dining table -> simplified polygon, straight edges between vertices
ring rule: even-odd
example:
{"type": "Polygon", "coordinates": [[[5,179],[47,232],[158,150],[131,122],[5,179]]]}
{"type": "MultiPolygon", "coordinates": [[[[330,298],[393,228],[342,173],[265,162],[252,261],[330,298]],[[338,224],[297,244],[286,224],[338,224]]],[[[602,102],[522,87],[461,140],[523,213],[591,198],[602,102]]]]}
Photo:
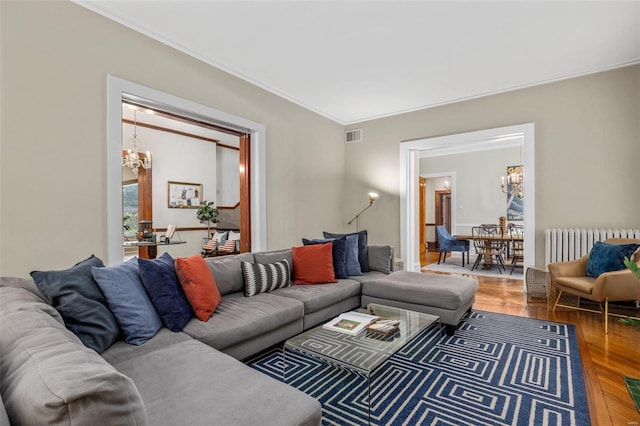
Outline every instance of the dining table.
{"type": "MultiPolygon", "coordinates": [[[[524,235],[512,235],[507,232],[503,233],[499,233],[487,235],[483,235],[481,239],[488,242],[495,241],[503,241],[507,243],[506,248],[507,246],[507,258],[511,257],[510,256],[510,246],[509,242],[524,242],[524,235]]],[[[475,240],[480,239],[480,237],[468,234],[462,234],[458,235],[453,235],[454,238],[462,240],[468,240],[472,241],[475,240]]],[[[491,258],[487,259],[483,259],[483,267],[487,269],[492,268],[494,264],[491,258]]]]}

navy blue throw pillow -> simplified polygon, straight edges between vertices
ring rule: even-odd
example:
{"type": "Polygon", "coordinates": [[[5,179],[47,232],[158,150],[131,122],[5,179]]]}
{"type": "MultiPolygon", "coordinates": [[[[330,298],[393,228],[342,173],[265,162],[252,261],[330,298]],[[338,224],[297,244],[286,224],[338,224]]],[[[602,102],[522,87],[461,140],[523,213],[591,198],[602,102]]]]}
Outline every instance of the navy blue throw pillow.
{"type": "Polygon", "coordinates": [[[88,259],[82,261],[67,270],[53,271],[32,271],[30,274],[39,290],[51,305],[59,311],[65,322],[65,326],[77,336],[83,344],[101,354],[117,340],[120,333],[117,321],[107,306],[107,302],[94,279],[92,273],[92,267],[104,267],[103,262],[92,254],[88,259]]]}
{"type": "Polygon", "coordinates": [[[590,252],[586,270],[586,275],[592,277],[597,277],[602,273],[625,269],[624,260],[625,257],[631,257],[640,245],[636,244],[611,244],[597,241],[590,252]]]}
{"type": "Polygon", "coordinates": [[[323,244],[330,242],[333,244],[332,252],[335,277],[336,279],[347,278],[347,267],[346,269],[347,262],[346,258],[347,250],[347,242],[345,236],[339,238],[321,239],[302,239],[303,245],[323,244]]]}
{"type": "Polygon", "coordinates": [[[194,317],[194,313],[184,294],[177,277],[175,269],[174,260],[167,252],[156,259],[138,259],[138,263],[142,282],[155,308],[166,327],[172,331],[176,332],[181,331],[190,319],[194,317]]]}
{"type": "Polygon", "coordinates": [[[337,238],[343,236],[354,235],[358,235],[358,259],[360,266],[361,272],[369,272],[370,270],[369,262],[368,257],[368,235],[367,230],[357,232],[348,234],[338,234],[334,233],[324,232],[323,233],[324,238],[337,238]]]}

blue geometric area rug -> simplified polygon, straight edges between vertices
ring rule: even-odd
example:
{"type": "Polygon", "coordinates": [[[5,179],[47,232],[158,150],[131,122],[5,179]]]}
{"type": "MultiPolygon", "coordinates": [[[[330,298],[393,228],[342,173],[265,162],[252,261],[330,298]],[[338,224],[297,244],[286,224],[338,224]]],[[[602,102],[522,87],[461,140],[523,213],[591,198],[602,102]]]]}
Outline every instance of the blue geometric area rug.
{"type": "MultiPolygon", "coordinates": [[[[323,425],[470,425],[580,425],[590,424],[578,345],[573,325],[473,310],[460,324],[454,336],[448,336],[437,326],[428,329],[374,372],[371,389],[371,418],[368,410],[369,404],[366,380],[361,376],[302,353],[287,351],[287,382],[323,403],[323,425]]],[[[283,380],[283,353],[277,348],[248,363],[254,368],[278,380],[283,380]]]]}

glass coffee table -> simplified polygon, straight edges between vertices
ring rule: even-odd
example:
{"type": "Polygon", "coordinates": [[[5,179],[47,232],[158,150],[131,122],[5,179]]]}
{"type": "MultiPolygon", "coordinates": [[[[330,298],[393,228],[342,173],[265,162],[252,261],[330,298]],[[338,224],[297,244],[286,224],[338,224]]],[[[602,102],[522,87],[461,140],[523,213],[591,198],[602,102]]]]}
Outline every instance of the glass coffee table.
{"type": "Polygon", "coordinates": [[[359,311],[386,318],[400,320],[399,330],[387,336],[384,336],[365,331],[355,336],[325,329],[321,324],[305,332],[286,341],[284,347],[284,381],[287,382],[287,353],[291,351],[298,351],[322,360],[337,367],[346,369],[365,378],[367,382],[368,402],[367,410],[370,418],[371,384],[374,371],[393,355],[404,347],[422,332],[440,321],[439,317],[427,314],[375,304],[369,304],[366,308],[359,311]]]}

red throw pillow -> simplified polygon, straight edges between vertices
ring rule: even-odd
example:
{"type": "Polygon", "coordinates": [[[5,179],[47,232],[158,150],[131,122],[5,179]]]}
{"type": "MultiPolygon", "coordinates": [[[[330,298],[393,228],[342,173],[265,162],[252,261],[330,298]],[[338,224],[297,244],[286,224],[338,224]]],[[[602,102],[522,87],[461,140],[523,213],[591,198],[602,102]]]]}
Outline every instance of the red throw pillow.
{"type": "Polygon", "coordinates": [[[311,245],[292,248],[293,256],[294,285],[309,284],[336,283],[332,255],[332,243],[311,245]]]}
{"type": "Polygon", "coordinates": [[[175,268],[181,286],[189,303],[193,309],[196,317],[202,321],[207,321],[220,303],[221,297],[213,276],[204,259],[200,255],[195,255],[187,258],[178,258],[175,262],[175,268]]]}

